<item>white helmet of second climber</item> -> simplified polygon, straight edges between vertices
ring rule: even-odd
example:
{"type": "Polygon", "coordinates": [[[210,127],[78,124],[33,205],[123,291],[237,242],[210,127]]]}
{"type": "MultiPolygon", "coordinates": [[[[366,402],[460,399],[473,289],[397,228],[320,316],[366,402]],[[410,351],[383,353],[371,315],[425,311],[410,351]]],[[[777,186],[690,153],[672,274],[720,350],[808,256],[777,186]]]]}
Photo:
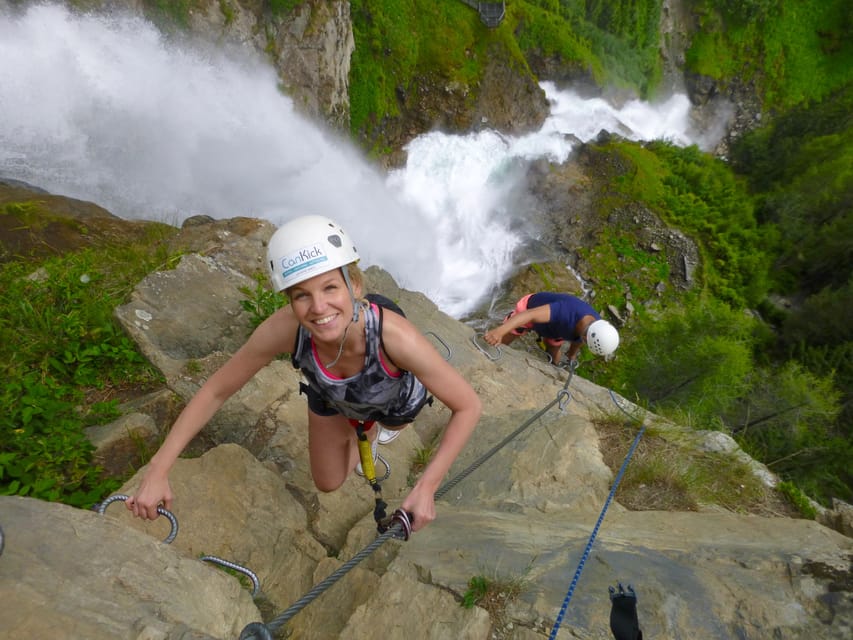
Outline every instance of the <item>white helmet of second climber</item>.
{"type": "Polygon", "coordinates": [[[281,291],[315,276],[358,261],[359,257],[351,238],[339,225],[329,218],[317,215],[307,215],[292,220],[284,224],[275,231],[268,244],[268,264],[273,285],[276,291],[281,291]]]}
{"type": "Polygon", "coordinates": [[[599,319],[591,323],[587,330],[586,337],[587,345],[594,354],[602,356],[609,356],[615,351],[619,343],[619,335],[617,329],[606,320],[599,319]]]}

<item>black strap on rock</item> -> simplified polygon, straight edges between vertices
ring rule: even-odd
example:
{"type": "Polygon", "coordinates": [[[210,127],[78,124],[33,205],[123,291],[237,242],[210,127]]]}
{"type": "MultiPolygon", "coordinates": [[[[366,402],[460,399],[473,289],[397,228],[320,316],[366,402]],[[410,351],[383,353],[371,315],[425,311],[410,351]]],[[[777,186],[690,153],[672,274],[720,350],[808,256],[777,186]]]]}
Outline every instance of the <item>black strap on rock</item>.
{"type": "Polygon", "coordinates": [[[639,626],[636,607],[637,603],[636,593],[630,584],[626,589],[619,582],[617,587],[608,587],[611,601],[610,627],[615,640],[642,640],[643,636],[639,626]]]}

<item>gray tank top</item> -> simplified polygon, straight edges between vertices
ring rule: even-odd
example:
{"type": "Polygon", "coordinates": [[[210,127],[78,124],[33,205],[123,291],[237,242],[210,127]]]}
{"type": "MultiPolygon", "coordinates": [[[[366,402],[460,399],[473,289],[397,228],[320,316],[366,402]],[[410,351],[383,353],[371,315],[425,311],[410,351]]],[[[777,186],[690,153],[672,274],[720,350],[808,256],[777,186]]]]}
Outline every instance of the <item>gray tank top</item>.
{"type": "Polygon", "coordinates": [[[310,388],[320,395],[327,405],[348,418],[361,421],[378,421],[390,426],[397,426],[412,422],[425,404],[431,401],[423,384],[409,371],[401,370],[396,374],[390,373],[380,353],[382,324],[382,308],[371,303],[362,307],[365,323],[366,352],[364,365],[361,371],[348,378],[340,378],[328,372],[318,359],[311,334],[300,325],[292,358],[293,365],[301,370],[310,388]]]}

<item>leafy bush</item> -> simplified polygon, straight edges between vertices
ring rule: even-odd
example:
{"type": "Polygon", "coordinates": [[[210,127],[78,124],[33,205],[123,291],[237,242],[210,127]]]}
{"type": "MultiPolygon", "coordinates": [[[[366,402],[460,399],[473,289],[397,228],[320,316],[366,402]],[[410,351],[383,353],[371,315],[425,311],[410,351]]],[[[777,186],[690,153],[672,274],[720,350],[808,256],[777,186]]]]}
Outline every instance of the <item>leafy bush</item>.
{"type": "Polygon", "coordinates": [[[626,390],[648,400],[652,410],[670,415],[675,411],[689,412],[703,429],[720,422],[718,416],[748,390],[748,377],[752,370],[753,321],[747,315],[713,299],[695,298],[683,307],[666,308],[658,317],[639,317],[633,331],[638,338],[620,345],[618,364],[610,370],[610,385],[619,390],[626,390]]]}
{"type": "Polygon", "coordinates": [[[276,292],[270,289],[267,283],[267,276],[263,274],[255,274],[256,283],[255,288],[242,287],[238,290],[247,298],[240,302],[242,308],[250,314],[250,320],[252,329],[256,328],[267,318],[280,308],[289,302],[287,295],[282,292],[276,292]]]}
{"type": "Polygon", "coordinates": [[[730,82],[755,85],[767,111],[779,111],[814,100],[821,100],[850,81],[849,70],[853,64],[853,43],[849,37],[853,17],[848,0],[701,0],[694,9],[701,22],[686,54],[686,64],[689,70],[721,80],[724,85],[730,82]]]}
{"type": "MultiPolygon", "coordinates": [[[[623,203],[641,202],[667,222],[687,233],[698,243],[703,260],[696,275],[711,295],[737,307],[757,304],[767,294],[770,259],[766,250],[776,242],[772,230],[759,227],[754,215],[754,204],[743,180],[738,178],[726,164],[694,147],[681,148],[664,141],[655,141],[644,145],[627,142],[616,142],[598,146],[595,150],[616,159],[612,162],[618,173],[610,178],[620,196],[611,195],[598,206],[603,209],[612,209],[623,203]]],[[[655,262],[655,258],[650,256],[645,260],[655,262]]]]}
{"type": "Polygon", "coordinates": [[[118,416],[116,396],[129,389],[137,392],[158,382],[161,378],[114,322],[113,309],[124,302],[131,286],[145,273],[170,261],[164,252],[131,247],[117,248],[102,247],[45,259],[37,269],[35,263],[11,262],[0,266],[0,367],[5,382],[0,388],[0,432],[9,435],[0,440],[0,494],[29,496],[84,507],[92,506],[120,484],[117,480],[103,477],[102,469],[92,463],[93,447],[83,432],[86,426],[105,423],[118,416]]]}
{"type": "Polygon", "coordinates": [[[814,520],[817,516],[817,511],[807,497],[797,486],[790,482],[783,481],[779,483],[777,488],[802,515],[806,518],[814,520]]]}

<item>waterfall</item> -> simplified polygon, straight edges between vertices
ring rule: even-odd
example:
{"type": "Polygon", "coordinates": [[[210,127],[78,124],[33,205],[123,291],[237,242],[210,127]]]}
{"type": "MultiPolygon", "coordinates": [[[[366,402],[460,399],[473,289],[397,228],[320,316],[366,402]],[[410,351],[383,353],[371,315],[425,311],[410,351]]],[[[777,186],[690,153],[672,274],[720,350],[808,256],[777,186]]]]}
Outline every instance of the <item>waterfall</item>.
{"type": "Polygon", "coordinates": [[[298,115],[290,99],[280,93],[274,69],[257,54],[170,42],[150,23],[133,15],[78,15],[59,5],[33,5],[21,14],[0,16],[0,177],[21,180],[54,193],[95,202],[121,218],[160,220],[176,225],[192,215],[206,214],[218,219],[246,215],[278,223],[304,213],[324,214],[340,222],[356,240],[364,266],[381,265],[405,288],[422,291],[444,311],[458,318],[473,309],[513,271],[512,256],[522,241],[511,223],[524,213],[509,208],[513,190],[521,186],[526,163],[539,157],[564,162],[572,148],[567,133],[585,141],[605,128],[632,139],[668,138],[679,144],[703,143],[689,130],[687,98],[679,94],[656,106],[634,100],[617,109],[602,100],[586,100],[543,83],[553,111],[539,132],[514,138],[488,130],[464,135],[428,133],[410,142],[406,167],[386,173],[369,163],[351,143],[298,115]]]}

